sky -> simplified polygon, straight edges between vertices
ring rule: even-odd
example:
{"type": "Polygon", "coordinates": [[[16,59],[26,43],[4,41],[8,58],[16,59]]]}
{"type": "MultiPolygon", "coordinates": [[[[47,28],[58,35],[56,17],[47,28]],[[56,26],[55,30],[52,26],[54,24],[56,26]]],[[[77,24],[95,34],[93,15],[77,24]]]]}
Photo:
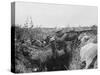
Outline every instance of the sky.
{"type": "Polygon", "coordinates": [[[16,2],[15,5],[15,24],[19,24],[23,26],[24,25],[26,20],[27,20],[27,18],[31,17],[32,19],[32,23],[33,21],[34,26],[49,27],[51,28],[54,27],[65,27],[69,26],[71,27],[84,26],[88,26],[96,24],[97,26],[98,22],[98,10],[96,6],[83,6],[77,5],[57,4],[53,4],[39,3],[23,2],[16,2]]]}

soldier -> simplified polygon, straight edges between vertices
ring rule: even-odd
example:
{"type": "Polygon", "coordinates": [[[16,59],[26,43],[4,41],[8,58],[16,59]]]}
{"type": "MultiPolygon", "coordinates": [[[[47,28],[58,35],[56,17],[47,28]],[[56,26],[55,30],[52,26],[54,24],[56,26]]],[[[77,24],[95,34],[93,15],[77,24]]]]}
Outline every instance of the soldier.
{"type": "Polygon", "coordinates": [[[55,34],[55,40],[58,47],[57,48],[58,50],[64,49],[64,51],[66,52],[66,49],[67,49],[67,52],[68,50],[70,51],[71,50],[74,49],[72,48],[74,46],[74,44],[77,44],[75,42],[77,42],[78,40],[77,41],[78,33],[72,30],[72,31],[69,32],[63,32],[63,30],[60,30],[56,32],[56,34],[55,34]],[[68,48],[68,49],[67,48],[68,48]]]}
{"type": "Polygon", "coordinates": [[[53,52],[53,56],[55,59],[57,55],[57,51],[60,50],[64,50],[65,54],[66,52],[66,50],[65,37],[68,36],[64,33],[62,33],[62,30],[60,30],[56,32],[54,36],[50,39],[51,43],[51,47],[53,52]]]}
{"type": "Polygon", "coordinates": [[[64,31],[60,30],[56,32],[55,38],[57,45],[57,49],[59,50],[64,49],[65,53],[66,51],[66,41],[65,41],[68,34],[63,32],[64,31]]]}

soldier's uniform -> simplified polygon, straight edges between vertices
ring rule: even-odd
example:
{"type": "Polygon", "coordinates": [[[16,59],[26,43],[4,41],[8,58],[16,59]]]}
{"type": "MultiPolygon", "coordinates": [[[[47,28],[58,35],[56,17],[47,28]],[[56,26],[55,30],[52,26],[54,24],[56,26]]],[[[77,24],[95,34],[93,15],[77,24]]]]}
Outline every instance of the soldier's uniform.
{"type": "Polygon", "coordinates": [[[66,49],[67,45],[66,47],[66,41],[65,40],[67,36],[67,34],[62,32],[62,30],[56,32],[54,37],[55,39],[56,40],[52,41],[52,47],[53,53],[54,55],[52,56],[56,57],[57,55],[57,51],[64,50],[65,54],[67,51],[66,49]]]}

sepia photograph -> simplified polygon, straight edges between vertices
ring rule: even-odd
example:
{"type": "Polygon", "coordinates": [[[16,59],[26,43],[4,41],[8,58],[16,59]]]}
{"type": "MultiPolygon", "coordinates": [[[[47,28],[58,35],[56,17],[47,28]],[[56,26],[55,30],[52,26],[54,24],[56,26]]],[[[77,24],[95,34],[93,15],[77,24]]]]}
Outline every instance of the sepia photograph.
{"type": "Polygon", "coordinates": [[[93,69],[97,69],[98,67],[98,32],[97,34],[98,28],[98,8],[95,6],[76,5],[64,4],[43,3],[33,2],[22,2],[18,1],[20,2],[12,2],[11,5],[11,72],[16,73],[26,73],[43,72],[60,71],[79,70],[93,69]]]}

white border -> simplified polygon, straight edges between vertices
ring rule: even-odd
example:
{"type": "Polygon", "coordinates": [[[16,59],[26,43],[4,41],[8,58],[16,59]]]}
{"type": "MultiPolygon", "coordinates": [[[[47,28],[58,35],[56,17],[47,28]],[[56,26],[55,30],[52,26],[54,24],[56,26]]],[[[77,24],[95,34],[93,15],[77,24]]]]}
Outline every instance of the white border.
{"type": "MultiPolygon", "coordinates": [[[[11,56],[10,55],[11,49],[10,45],[11,47],[10,42],[11,44],[10,40],[11,42],[10,38],[12,37],[10,37],[11,33],[10,35],[11,18],[11,10],[10,12],[11,8],[10,3],[14,1],[14,0],[1,0],[0,3],[0,75],[12,75],[14,74],[10,72],[10,58],[11,56]]],[[[98,27],[100,24],[100,20],[99,22],[100,18],[100,13],[99,15],[100,11],[100,0],[15,0],[16,1],[20,1],[31,2],[35,2],[50,3],[63,4],[67,4],[80,5],[84,5],[97,6],[98,8],[98,27]]],[[[90,75],[94,75],[94,74],[96,75],[100,73],[100,63],[99,66],[98,64],[99,68],[98,70],[79,70],[67,71],[47,72],[43,73],[45,72],[39,73],[28,73],[28,74],[26,73],[25,75],[30,75],[34,74],[41,75],[45,75],[49,74],[47,75],[55,74],[62,75],[60,74],[67,75],[71,75],[69,74],[73,75],[71,74],[76,75],[74,74],[81,75],[79,74],[83,75],[87,75],[85,74],[90,75]]],[[[98,49],[99,47],[98,51],[99,55],[98,58],[99,56],[100,57],[100,48],[99,43],[98,41],[98,49]]],[[[98,40],[99,40],[100,36],[99,34],[98,36],[98,40]]],[[[100,27],[97,29],[100,30],[100,27]]],[[[99,31],[98,33],[100,33],[99,31]]],[[[99,59],[100,62],[100,58],[99,59]]]]}

